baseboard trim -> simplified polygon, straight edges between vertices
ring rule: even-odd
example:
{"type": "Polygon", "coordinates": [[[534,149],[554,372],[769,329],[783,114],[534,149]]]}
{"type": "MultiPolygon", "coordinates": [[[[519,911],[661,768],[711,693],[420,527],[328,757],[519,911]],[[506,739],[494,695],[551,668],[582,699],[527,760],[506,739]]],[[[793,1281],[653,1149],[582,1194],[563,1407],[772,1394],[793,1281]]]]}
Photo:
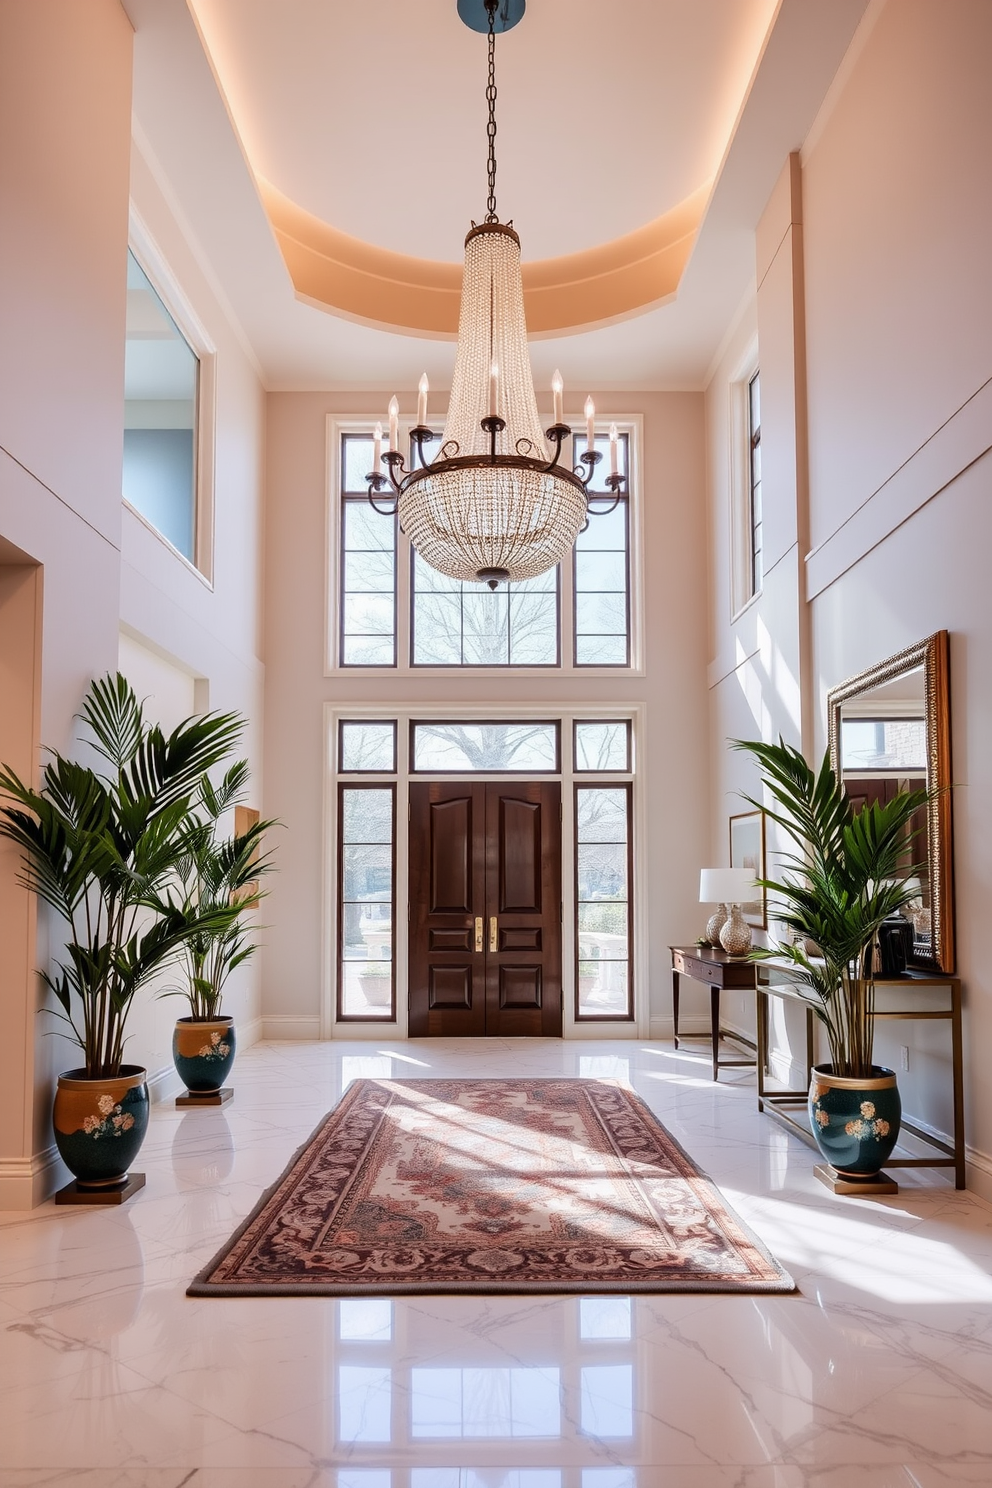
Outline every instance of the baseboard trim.
{"type": "Polygon", "coordinates": [[[32,1158],[14,1159],[0,1159],[0,1210],[30,1210],[48,1199],[69,1177],[68,1170],[64,1167],[55,1144],[51,1145],[32,1158]]]}
{"type": "Polygon", "coordinates": [[[263,1021],[261,1017],[256,1017],[243,1025],[239,1023],[237,1027],[237,1043],[239,1049],[246,1049],[263,1039],[263,1021]]]}
{"type": "Polygon", "coordinates": [[[320,1037],[320,1016],[280,1015],[263,1015],[261,1019],[261,1038],[267,1041],[318,1041],[320,1037]]]}

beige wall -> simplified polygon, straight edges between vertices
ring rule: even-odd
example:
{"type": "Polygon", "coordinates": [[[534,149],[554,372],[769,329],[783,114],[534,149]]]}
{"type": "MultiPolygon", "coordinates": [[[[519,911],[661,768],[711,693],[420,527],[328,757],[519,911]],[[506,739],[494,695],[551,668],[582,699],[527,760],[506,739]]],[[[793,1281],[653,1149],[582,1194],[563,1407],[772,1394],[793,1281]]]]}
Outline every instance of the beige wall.
{"type": "Polygon", "coordinates": [[[650,1008],[656,1019],[671,1015],[666,995],[670,983],[669,942],[695,938],[700,917],[696,894],[707,830],[705,759],[698,746],[705,728],[705,604],[702,398],[695,394],[596,395],[599,413],[644,416],[645,674],[574,679],[548,674],[503,677],[466,672],[364,675],[324,674],[327,415],[374,413],[375,398],[273,393],[268,399],[266,598],[265,811],[287,824],[266,916],[269,926],[264,963],[265,1030],[271,1036],[316,1036],[320,1025],[322,954],[323,798],[325,779],[324,705],[429,702],[440,706],[536,704],[550,708],[578,701],[645,705],[647,756],[640,761],[646,828],[650,1008]]]}
{"type": "MultiPolygon", "coordinates": [[[[802,702],[811,709],[805,742],[815,756],[825,747],[825,693],[842,679],[942,627],[951,631],[958,959],[966,995],[967,1127],[971,1149],[970,1182],[992,1194],[992,1097],[982,1076],[981,1052],[992,1033],[992,994],[976,911],[990,890],[992,782],[974,761],[984,759],[992,682],[992,621],[983,561],[990,544],[992,309],[986,262],[992,215],[987,183],[992,104],[983,66],[992,51],[992,9],[981,0],[901,0],[874,7],[802,154],[802,219],[808,434],[808,541],[790,586],[809,627],[809,663],[800,669],[802,702]]],[[[725,621],[727,452],[719,412],[731,372],[729,357],[707,389],[710,518],[715,538],[711,568],[711,718],[717,739],[740,732],[750,713],[752,737],[781,726],[781,688],[767,669],[734,664],[735,629],[725,621]]],[[[897,1059],[896,1043],[910,1042],[910,1071],[899,1079],[910,1109],[944,1132],[949,1124],[949,1060],[944,1035],[903,1025],[896,1037],[880,1036],[879,1056],[897,1059]]],[[[782,373],[783,323],[763,317],[760,290],[757,311],[763,399],[787,395],[782,373]]],[[[768,584],[759,605],[773,664],[783,617],[776,586],[768,584]]],[[[714,800],[741,777],[741,762],[718,747],[712,768],[714,800]]],[[[785,1068],[796,1041],[782,1027],[785,1068]]],[[[773,432],[763,421],[763,443],[769,456],[773,432]]]]}

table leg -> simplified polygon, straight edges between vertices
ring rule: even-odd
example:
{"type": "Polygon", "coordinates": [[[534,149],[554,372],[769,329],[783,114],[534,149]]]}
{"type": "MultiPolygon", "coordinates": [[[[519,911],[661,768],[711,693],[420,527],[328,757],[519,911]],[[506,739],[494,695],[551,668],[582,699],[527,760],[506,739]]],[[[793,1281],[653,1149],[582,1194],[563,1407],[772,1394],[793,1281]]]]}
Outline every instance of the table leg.
{"type": "Polygon", "coordinates": [[[720,1025],[720,987],[713,985],[711,989],[711,1026],[712,1048],[712,1077],[714,1081],[718,1081],[720,1025]]]}
{"type": "Polygon", "coordinates": [[[677,1050],[679,1046],[679,1013],[680,991],[680,972],[673,968],[673,1022],[674,1046],[677,1050]]]}
{"type": "Polygon", "coordinates": [[[768,1011],[767,996],[760,986],[755,987],[756,1037],[756,1073],[758,1104],[759,1111],[763,1110],[763,1100],[765,1088],[765,1080],[768,1070],[768,1011]]]}
{"type": "Polygon", "coordinates": [[[951,984],[951,1005],[953,1112],[953,1139],[955,1166],[955,1187],[962,1190],[966,1187],[965,1145],[963,1091],[963,1051],[960,990],[959,984],[951,984]]]}

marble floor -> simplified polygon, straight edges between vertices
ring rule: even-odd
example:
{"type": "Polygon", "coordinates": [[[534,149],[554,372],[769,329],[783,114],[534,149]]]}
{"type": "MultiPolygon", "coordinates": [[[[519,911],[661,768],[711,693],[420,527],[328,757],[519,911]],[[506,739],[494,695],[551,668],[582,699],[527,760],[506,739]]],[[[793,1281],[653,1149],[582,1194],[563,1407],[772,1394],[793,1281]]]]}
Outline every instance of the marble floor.
{"type": "Polygon", "coordinates": [[[757,1111],[751,1072],[727,1071],[712,1085],[705,1046],[677,1051],[664,1042],[417,1041],[397,1044],[259,1044],[238,1056],[233,1104],[206,1112],[156,1107],[140,1161],[148,1186],[121,1209],[42,1208],[0,1217],[0,1485],[17,1488],[465,1488],[918,1488],[992,1483],[992,1208],[933,1175],[912,1177],[899,1195],[882,1200],[837,1199],[814,1180],[812,1151],[757,1111]],[[184,1286],[234,1229],[352,1078],[364,1075],[512,1075],[521,1073],[627,1077],[796,1279],[794,1296],[459,1297],[376,1299],[187,1299],[184,1286]]]}

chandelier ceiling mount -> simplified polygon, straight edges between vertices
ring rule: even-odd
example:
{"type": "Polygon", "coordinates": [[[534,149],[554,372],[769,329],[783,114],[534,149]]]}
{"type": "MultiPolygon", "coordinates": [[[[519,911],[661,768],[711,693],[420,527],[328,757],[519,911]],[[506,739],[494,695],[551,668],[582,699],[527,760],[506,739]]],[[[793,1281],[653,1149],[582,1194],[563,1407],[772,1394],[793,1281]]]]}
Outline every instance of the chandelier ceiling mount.
{"type": "Polygon", "coordinates": [[[367,477],[369,502],[380,515],[398,515],[401,527],[427,564],[452,578],[490,584],[531,579],[561,563],[588,522],[592,501],[597,511],[611,511],[621,498],[625,479],[618,471],[616,425],[610,427],[610,475],[604,479],[610,496],[588,489],[602,455],[595,447],[595,411],[591,398],[586,400],[586,448],[571,467],[561,461],[563,446],[573,431],[563,418],[563,383],[557,370],[552,380],[553,424],[542,431],[535,399],[524,315],[519,237],[511,222],[500,223],[496,203],[496,127],[495,35],[516,25],[524,13],[525,0],[458,0],[458,13],[468,27],[488,33],[487,208],[485,219],[467,233],[457,351],[448,413],[437,456],[429,462],[425,448],[439,437],[427,424],[427,375],[420,380],[416,424],[410,431],[410,469],[399,443],[399,406],[395,397],[390,401],[388,447],[384,452],[382,424],[375,428],[372,470],[367,477]]]}

